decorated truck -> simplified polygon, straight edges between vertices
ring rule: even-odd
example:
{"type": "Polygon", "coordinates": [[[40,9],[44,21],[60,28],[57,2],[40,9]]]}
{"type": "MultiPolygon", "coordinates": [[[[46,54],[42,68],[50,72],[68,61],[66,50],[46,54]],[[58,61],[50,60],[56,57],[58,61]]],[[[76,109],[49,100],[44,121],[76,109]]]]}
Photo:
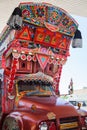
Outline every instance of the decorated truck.
{"type": "Polygon", "coordinates": [[[65,64],[69,55],[69,49],[72,42],[72,47],[81,47],[80,43],[79,45],[80,38],[77,34],[81,32],[78,29],[78,23],[64,10],[60,8],[47,3],[39,3],[26,2],[18,4],[19,6],[15,8],[4,29],[1,34],[0,39],[0,61],[1,59],[0,66],[1,70],[0,79],[0,98],[1,102],[0,107],[0,129],[3,130],[78,130],[82,129],[81,124],[80,116],[75,108],[67,102],[63,100],[58,96],[59,92],[59,84],[63,65],[65,64]]]}

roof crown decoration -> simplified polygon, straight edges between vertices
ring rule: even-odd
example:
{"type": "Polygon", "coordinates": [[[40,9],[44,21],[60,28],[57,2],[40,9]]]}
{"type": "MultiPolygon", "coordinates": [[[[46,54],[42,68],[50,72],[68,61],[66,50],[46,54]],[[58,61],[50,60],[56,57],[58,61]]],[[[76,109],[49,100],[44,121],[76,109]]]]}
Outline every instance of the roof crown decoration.
{"type": "Polygon", "coordinates": [[[78,23],[64,10],[58,7],[54,6],[50,4],[44,3],[30,3],[32,2],[28,3],[29,2],[25,3],[20,3],[20,5],[19,6],[22,11],[22,15],[23,21],[25,21],[29,23],[37,25],[43,27],[45,27],[51,30],[52,31],[56,32],[60,32],[70,36],[73,36],[78,27],[78,23]]]}

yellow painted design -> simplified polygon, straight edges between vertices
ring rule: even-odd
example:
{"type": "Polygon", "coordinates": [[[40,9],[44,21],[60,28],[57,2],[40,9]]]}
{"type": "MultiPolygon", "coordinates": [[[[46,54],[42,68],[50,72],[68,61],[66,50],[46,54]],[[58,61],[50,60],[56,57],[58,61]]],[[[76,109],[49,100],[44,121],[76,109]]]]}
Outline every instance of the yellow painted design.
{"type": "Polygon", "coordinates": [[[70,123],[64,123],[60,125],[60,130],[62,130],[74,128],[78,127],[78,123],[76,122],[72,122],[70,123]]]}

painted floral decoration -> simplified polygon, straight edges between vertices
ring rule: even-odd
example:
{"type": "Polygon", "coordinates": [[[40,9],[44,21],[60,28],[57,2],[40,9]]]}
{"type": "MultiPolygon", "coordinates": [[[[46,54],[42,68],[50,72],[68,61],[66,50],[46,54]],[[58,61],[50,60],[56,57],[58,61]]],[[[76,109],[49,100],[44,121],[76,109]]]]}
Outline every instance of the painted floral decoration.
{"type": "Polygon", "coordinates": [[[36,14],[39,18],[40,17],[44,16],[44,9],[40,7],[40,8],[37,9],[36,14]]]}

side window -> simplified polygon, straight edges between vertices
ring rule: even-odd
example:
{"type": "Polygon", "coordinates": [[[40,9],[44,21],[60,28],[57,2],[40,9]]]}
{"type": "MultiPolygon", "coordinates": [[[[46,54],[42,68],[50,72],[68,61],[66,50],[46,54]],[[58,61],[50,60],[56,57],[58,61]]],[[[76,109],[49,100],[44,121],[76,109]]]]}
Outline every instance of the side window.
{"type": "Polygon", "coordinates": [[[53,71],[53,65],[52,63],[49,67],[49,71],[53,71]]]}
{"type": "Polygon", "coordinates": [[[20,60],[19,65],[19,70],[27,70],[27,62],[22,60],[20,60]]]}
{"type": "Polygon", "coordinates": [[[21,65],[21,68],[24,68],[22,69],[26,68],[26,65],[24,61],[21,65]]]}
{"type": "Polygon", "coordinates": [[[59,66],[55,64],[51,63],[53,64],[48,64],[46,69],[47,70],[45,71],[51,75],[53,75],[58,72],[59,66]]]}

